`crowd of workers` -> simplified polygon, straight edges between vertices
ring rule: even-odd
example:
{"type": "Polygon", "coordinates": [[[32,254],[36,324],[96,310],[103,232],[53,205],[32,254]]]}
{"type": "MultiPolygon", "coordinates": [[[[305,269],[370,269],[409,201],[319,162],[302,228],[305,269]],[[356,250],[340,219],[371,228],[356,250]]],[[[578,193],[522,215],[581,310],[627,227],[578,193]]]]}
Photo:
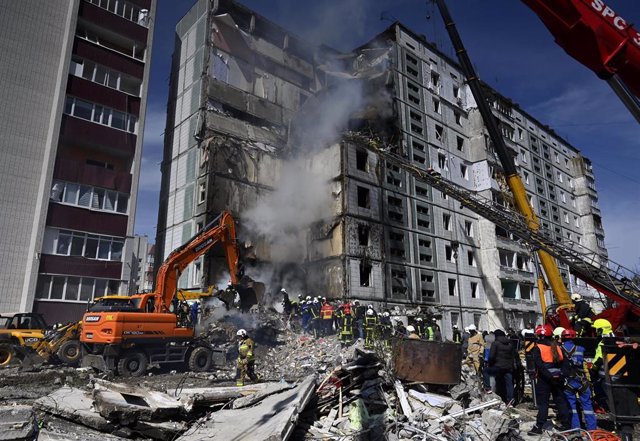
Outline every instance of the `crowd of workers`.
{"type": "MultiPolygon", "coordinates": [[[[581,298],[574,295],[573,299],[577,306],[572,329],[554,328],[547,324],[524,330],[519,333],[510,328],[507,332],[500,329],[481,333],[473,323],[461,331],[453,324],[450,342],[460,344],[464,363],[473,368],[481,380],[486,392],[496,392],[507,404],[516,401],[515,391],[518,386],[523,390],[525,371],[530,375],[537,411],[536,424],[530,431],[530,435],[542,434],[548,423],[550,399],[554,400],[558,424],[554,428],[561,430],[582,429],[593,430],[597,428],[596,409],[611,408],[613,404],[617,412],[626,415],[639,415],[637,387],[618,387],[608,394],[604,392],[605,378],[610,382],[625,374],[621,371],[605,373],[603,346],[622,348],[628,346],[637,352],[638,344],[621,342],[615,335],[610,322],[601,318],[593,321],[581,298]],[[584,335],[596,335],[598,343],[592,363],[585,363],[585,348],[575,340],[584,335]]],[[[293,302],[283,288],[283,301],[284,315],[292,326],[299,324],[301,331],[316,337],[323,337],[336,334],[343,344],[349,344],[356,339],[362,339],[366,348],[373,348],[377,343],[388,347],[392,338],[403,338],[442,341],[443,337],[436,317],[418,310],[409,320],[409,325],[399,319],[393,320],[389,309],[378,313],[372,304],[364,306],[357,300],[350,302],[334,302],[322,297],[299,296],[293,302]]],[[[247,380],[258,381],[255,374],[254,345],[244,329],[238,330],[239,350],[237,376],[239,386],[247,380]]],[[[620,435],[623,441],[632,440],[633,422],[620,424],[620,435]]],[[[636,381],[636,374],[631,381],[636,381]]]]}

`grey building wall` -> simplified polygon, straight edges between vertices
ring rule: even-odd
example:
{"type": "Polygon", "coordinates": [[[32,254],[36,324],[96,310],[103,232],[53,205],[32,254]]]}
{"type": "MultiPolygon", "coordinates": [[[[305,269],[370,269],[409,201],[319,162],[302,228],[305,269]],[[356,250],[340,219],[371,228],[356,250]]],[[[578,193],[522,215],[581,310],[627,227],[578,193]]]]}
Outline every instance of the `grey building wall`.
{"type": "Polygon", "coordinates": [[[36,0],[3,2],[0,18],[0,85],[0,134],[0,208],[0,282],[3,288],[0,298],[0,311],[31,309],[37,276],[39,251],[41,246],[62,111],[78,0],[55,0],[44,2],[36,0]]]}

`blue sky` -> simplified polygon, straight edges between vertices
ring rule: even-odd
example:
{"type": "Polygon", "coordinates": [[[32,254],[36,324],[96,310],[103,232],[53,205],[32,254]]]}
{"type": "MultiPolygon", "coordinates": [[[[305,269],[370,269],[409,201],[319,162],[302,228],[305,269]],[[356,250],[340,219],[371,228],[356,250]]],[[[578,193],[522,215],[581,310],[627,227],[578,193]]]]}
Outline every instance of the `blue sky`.
{"type": "MultiPolygon", "coordinates": [[[[593,162],[606,236],[605,240],[611,259],[632,269],[640,266],[640,164],[640,128],[606,83],[600,80],[590,71],[571,58],[558,46],[535,14],[519,1],[489,0],[449,0],[448,5],[480,77],[544,124],[548,124],[593,162]]],[[[436,43],[444,52],[455,58],[436,7],[423,0],[320,0],[313,2],[289,0],[246,0],[243,4],[306,39],[347,51],[365,42],[397,20],[436,43]]],[[[162,135],[164,131],[171,55],[173,51],[175,25],[196,0],[158,0],[141,176],[135,230],[136,234],[147,234],[152,242],[155,238],[162,152],[162,135]]],[[[605,2],[629,22],[640,22],[640,1],[609,0],[605,2]]]]}

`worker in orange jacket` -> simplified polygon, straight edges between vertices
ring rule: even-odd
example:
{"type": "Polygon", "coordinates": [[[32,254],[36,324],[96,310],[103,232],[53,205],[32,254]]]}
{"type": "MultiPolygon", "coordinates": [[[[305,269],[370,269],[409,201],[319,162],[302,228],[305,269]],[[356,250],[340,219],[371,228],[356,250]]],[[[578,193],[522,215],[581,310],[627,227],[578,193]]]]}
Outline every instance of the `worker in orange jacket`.
{"type": "Polygon", "coordinates": [[[322,306],[320,312],[322,335],[325,336],[331,335],[333,332],[334,308],[329,301],[325,298],[322,306]]]}

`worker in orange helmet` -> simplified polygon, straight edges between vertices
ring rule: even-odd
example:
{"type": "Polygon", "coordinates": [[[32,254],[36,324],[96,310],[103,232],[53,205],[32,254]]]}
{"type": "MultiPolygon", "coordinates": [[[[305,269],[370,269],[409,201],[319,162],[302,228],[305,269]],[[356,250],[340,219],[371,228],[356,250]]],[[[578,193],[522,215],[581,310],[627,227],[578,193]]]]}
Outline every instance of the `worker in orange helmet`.
{"type": "Polygon", "coordinates": [[[561,430],[570,430],[570,417],[568,404],[564,392],[565,377],[564,373],[568,371],[567,361],[563,354],[559,342],[552,338],[553,328],[549,325],[538,325],[534,331],[538,339],[537,343],[531,351],[536,371],[535,390],[538,408],[536,423],[528,433],[530,435],[541,435],[548,419],[549,399],[553,396],[561,426],[561,430]]]}

